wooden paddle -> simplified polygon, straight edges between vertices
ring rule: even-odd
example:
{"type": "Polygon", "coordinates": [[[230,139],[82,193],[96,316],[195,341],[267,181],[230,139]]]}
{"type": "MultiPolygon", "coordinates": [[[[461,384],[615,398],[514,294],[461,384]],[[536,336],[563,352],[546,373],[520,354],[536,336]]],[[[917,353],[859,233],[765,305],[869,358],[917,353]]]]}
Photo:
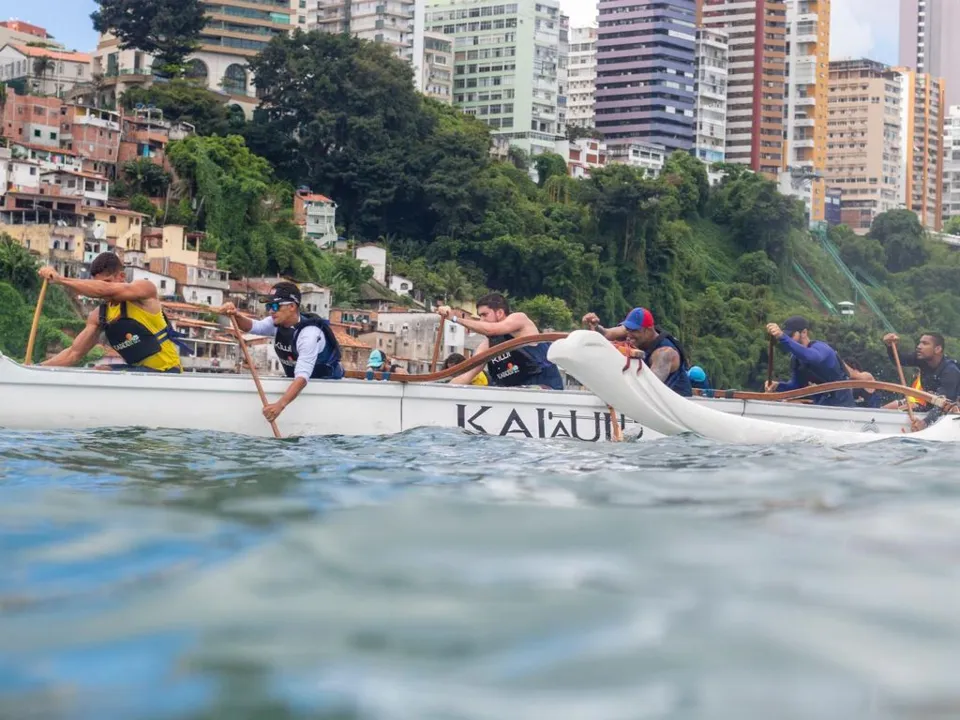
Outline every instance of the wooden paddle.
{"type": "Polygon", "coordinates": [[[32,360],[36,337],[43,306],[48,285],[48,280],[44,277],[38,298],[28,340],[24,361],[23,365],[28,365],[32,364],[32,360]]]}
{"type": "MultiPolygon", "coordinates": [[[[246,343],[235,317],[231,316],[231,322],[246,363],[249,367],[259,395],[264,407],[270,404],[263,389],[258,372],[252,360],[246,343]]],[[[274,420],[269,422],[276,438],[281,438],[282,436],[274,420]]]]}
{"type": "Polygon", "coordinates": [[[768,352],[768,366],[767,381],[772,383],[774,376],[774,367],[775,347],[776,339],[772,335],[769,339],[768,352]]]}
{"type": "MultiPolygon", "coordinates": [[[[713,390],[713,397],[727,399],[767,401],[788,401],[834,391],[860,388],[887,391],[906,396],[912,396],[943,409],[946,413],[950,411],[957,405],[942,396],[938,396],[928,392],[901,385],[879,381],[855,380],[847,380],[820,384],[783,392],[768,393],[732,390],[713,390]]],[[[703,391],[695,390],[694,394],[701,395],[703,391]]]]}
{"type": "Polygon", "coordinates": [[[440,350],[442,346],[446,320],[441,316],[439,319],[439,324],[430,368],[431,372],[437,372],[437,366],[440,350]]]}
{"type": "MultiPolygon", "coordinates": [[[[894,340],[890,345],[901,385],[907,386],[898,351],[897,344],[894,340]]],[[[913,404],[909,396],[906,396],[906,406],[912,429],[915,423],[915,418],[913,410],[913,404]]]]}

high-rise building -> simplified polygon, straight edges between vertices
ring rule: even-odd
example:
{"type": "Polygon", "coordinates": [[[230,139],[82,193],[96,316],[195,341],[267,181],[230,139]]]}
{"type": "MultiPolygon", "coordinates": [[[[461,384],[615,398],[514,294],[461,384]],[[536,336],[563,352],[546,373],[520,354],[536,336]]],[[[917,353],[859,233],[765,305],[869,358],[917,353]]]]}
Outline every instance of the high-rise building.
{"type": "MultiPolygon", "coordinates": [[[[299,0],[257,0],[255,4],[245,0],[202,0],[208,12],[208,22],[201,33],[198,49],[187,57],[187,76],[202,82],[211,90],[229,95],[230,101],[250,112],[256,105],[255,86],[246,62],[256,55],[276,36],[291,32],[297,25],[299,0]]],[[[134,49],[121,49],[117,38],[105,33],[100,39],[93,60],[93,75],[102,78],[101,100],[113,104],[128,87],[153,82],[156,60],[148,54],[134,49]]]]}
{"type": "Polygon", "coordinates": [[[830,11],[830,0],[786,0],[787,16],[787,48],[784,134],[785,170],[802,187],[801,197],[806,205],[811,223],[825,220],[825,185],[823,176],[826,166],[827,141],[830,11]]]}
{"type": "Polygon", "coordinates": [[[414,28],[415,0],[315,0],[315,5],[308,10],[307,29],[331,33],[348,33],[362,39],[385,43],[394,48],[400,57],[412,61],[414,53],[414,28]]]}
{"type": "Polygon", "coordinates": [[[554,151],[556,141],[562,134],[558,110],[558,67],[560,48],[560,13],[558,0],[519,0],[510,4],[499,0],[431,0],[426,8],[426,22],[428,30],[454,36],[454,103],[490,126],[495,136],[534,155],[554,151]]]}
{"type": "Polygon", "coordinates": [[[695,156],[708,165],[725,161],[727,88],[728,78],[728,36],[721,30],[702,28],[697,31],[695,88],[696,96],[694,117],[696,123],[694,149],[695,156]]]}
{"type": "Polygon", "coordinates": [[[419,56],[421,60],[418,70],[418,90],[427,96],[448,104],[452,103],[452,96],[454,65],[453,38],[437,33],[423,32],[423,49],[419,56]]]}
{"type": "Polygon", "coordinates": [[[558,87],[557,103],[558,119],[558,134],[564,134],[567,122],[568,106],[569,77],[570,19],[567,15],[561,14],[560,19],[557,71],[558,87]]]}
{"type": "Polygon", "coordinates": [[[916,213],[922,225],[928,229],[941,230],[942,223],[944,98],[944,80],[905,68],[897,68],[901,81],[901,157],[899,200],[901,204],[916,213]]]}
{"type": "Polygon", "coordinates": [[[956,41],[960,32],[960,5],[954,0],[900,0],[899,45],[899,65],[945,80],[948,104],[960,104],[960,44],[956,41]]]}
{"type": "Polygon", "coordinates": [[[594,128],[595,117],[594,113],[596,82],[597,54],[596,46],[597,38],[597,30],[593,27],[575,27],[571,29],[568,68],[567,114],[567,125],[588,128],[594,128]]]}
{"type": "Polygon", "coordinates": [[[944,162],[943,185],[943,207],[942,216],[944,220],[960,215],[960,105],[954,105],[949,107],[945,120],[944,129],[944,162]]]}
{"type": "Polygon", "coordinates": [[[867,59],[832,61],[829,66],[829,102],[828,107],[826,181],[828,188],[835,188],[841,191],[841,221],[860,234],[867,233],[876,215],[899,207],[902,159],[901,104],[901,75],[884,64],[867,59]]]}
{"type": "MultiPolygon", "coordinates": [[[[772,178],[778,175],[783,165],[783,132],[784,116],[786,36],[786,6],[781,0],[702,0],[701,9],[702,27],[725,30],[729,38],[729,57],[727,110],[726,162],[745,165],[772,178]]],[[[807,100],[806,94],[798,89],[798,97],[813,105],[813,99],[807,100]]]]}
{"type": "Polygon", "coordinates": [[[696,0],[665,0],[661,3],[638,5],[635,0],[599,0],[598,17],[595,127],[603,133],[612,155],[614,145],[639,141],[663,146],[670,150],[688,150],[694,145],[694,78],[696,18],[696,0]]]}

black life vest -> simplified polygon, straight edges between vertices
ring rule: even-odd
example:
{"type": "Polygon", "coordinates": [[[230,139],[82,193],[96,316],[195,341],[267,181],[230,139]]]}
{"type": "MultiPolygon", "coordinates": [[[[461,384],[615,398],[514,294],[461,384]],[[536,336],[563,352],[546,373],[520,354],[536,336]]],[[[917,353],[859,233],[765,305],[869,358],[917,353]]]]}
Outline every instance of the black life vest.
{"type": "Polygon", "coordinates": [[[671,347],[679,353],[680,363],[678,369],[669,374],[664,384],[678,394],[685,397],[691,397],[693,393],[692,385],[688,373],[689,368],[685,353],[680,342],[668,333],[661,331],[655,343],[650,348],[645,349],[644,362],[650,367],[650,359],[654,352],[663,347],[671,347]]]}
{"type": "MultiPolygon", "coordinates": [[[[810,364],[796,356],[792,357],[791,364],[799,379],[808,383],[821,384],[849,380],[849,375],[846,370],[846,366],[839,354],[834,351],[835,361],[834,367],[816,369],[810,364]]],[[[814,404],[829,406],[836,406],[851,407],[856,404],[852,390],[840,390],[818,395],[813,398],[814,404]]],[[[810,345],[823,342],[821,341],[812,341],[810,345]]]]}
{"type": "MultiPolygon", "coordinates": [[[[487,374],[491,385],[502,387],[512,387],[542,385],[558,390],[563,390],[562,378],[556,365],[546,359],[549,342],[512,350],[495,357],[487,363],[487,374]]],[[[508,334],[488,337],[488,344],[492,348],[515,337],[508,334]]]]}
{"type": "Polygon", "coordinates": [[[179,347],[183,354],[192,355],[193,351],[188,345],[180,340],[184,336],[173,328],[165,314],[161,312],[166,325],[155,333],[140,322],[128,316],[128,301],[121,301],[119,305],[119,316],[111,321],[107,320],[108,303],[102,303],[99,307],[99,325],[108,343],[121,357],[127,365],[134,366],[161,352],[163,342],[169,341],[179,347]]]}
{"type": "Polygon", "coordinates": [[[325,343],[324,349],[318,354],[310,379],[341,379],[344,373],[341,363],[341,349],[331,326],[325,319],[309,313],[301,312],[299,322],[290,328],[277,326],[274,347],[279,360],[287,377],[293,378],[299,354],[297,347],[297,342],[300,332],[307,327],[316,327],[321,330],[325,343]]]}
{"type": "MultiPolygon", "coordinates": [[[[941,377],[944,370],[950,366],[959,368],[957,361],[950,358],[944,357],[939,366],[934,370],[924,366],[919,366],[919,377],[920,381],[918,389],[924,390],[933,394],[943,394],[939,392],[942,381],[941,377]]],[[[946,398],[949,400],[954,400],[957,398],[946,398]]],[[[918,387],[915,383],[914,387],[918,387]]]]}

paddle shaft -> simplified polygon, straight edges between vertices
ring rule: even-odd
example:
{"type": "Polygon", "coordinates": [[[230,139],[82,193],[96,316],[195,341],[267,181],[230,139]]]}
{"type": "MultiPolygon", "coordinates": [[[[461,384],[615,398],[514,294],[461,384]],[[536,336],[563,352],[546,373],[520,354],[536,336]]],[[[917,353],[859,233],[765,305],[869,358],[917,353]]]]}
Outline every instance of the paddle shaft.
{"type": "Polygon", "coordinates": [[[439,319],[439,325],[435,342],[430,370],[432,373],[437,371],[437,365],[440,351],[443,341],[445,326],[445,319],[441,316],[439,319]]]}
{"type": "MultiPolygon", "coordinates": [[[[898,351],[897,342],[891,343],[891,348],[899,378],[901,385],[907,386],[898,351]]],[[[915,423],[915,418],[911,401],[910,396],[906,396],[906,406],[911,425],[915,423]]]]}
{"type": "Polygon", "coordinates": [[[24,366],[32,364],[32,360],[36,337],[43,306],[48,285],[48,280],[44,277],[38,298],[28,340],[24,362],[24,366]]]}
{"type": "Polygon", "coordinates": [[[774,368],[775,346],[776,339],[770,336],[768,347],[768,369],[767,378],[768,382],[772,382],[774,377],[774,368]]]}
{"type": "MultiPolygon", "coordinates": [[[[231,322],[246,363],[249,367],[259,395],[264,407],[270,404],[261,383],[258,372],[252,360],[246,343],[235,317],[231,316],[231,322]]],[[[277,426],[275,421],[270,421],[270,425],[276,438],[281,438],[282,436],[277,426]]]]}

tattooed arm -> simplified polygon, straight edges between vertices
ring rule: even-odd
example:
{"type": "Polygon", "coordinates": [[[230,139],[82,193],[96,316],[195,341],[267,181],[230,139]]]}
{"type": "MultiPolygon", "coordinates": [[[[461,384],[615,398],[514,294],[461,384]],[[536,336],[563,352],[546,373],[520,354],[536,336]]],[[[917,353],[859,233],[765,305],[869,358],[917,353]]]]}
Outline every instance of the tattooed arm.
{"type": "Polygon", "coordinates": [[[661,347],[654,352],[650,358],[650,367],[661,382],[665,382],[670,374],[678,370],[680,366],[680,355],[673,347],[661,347]]]}

